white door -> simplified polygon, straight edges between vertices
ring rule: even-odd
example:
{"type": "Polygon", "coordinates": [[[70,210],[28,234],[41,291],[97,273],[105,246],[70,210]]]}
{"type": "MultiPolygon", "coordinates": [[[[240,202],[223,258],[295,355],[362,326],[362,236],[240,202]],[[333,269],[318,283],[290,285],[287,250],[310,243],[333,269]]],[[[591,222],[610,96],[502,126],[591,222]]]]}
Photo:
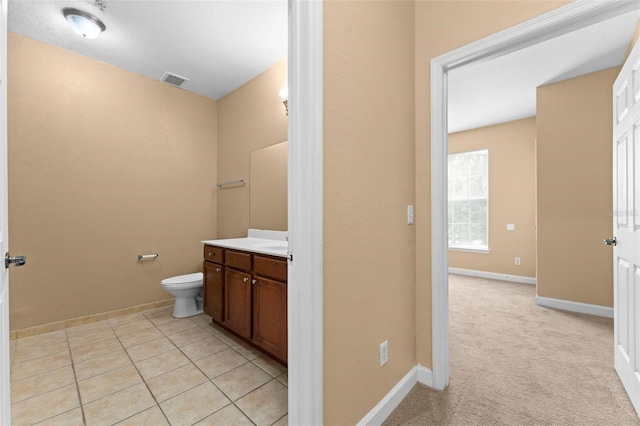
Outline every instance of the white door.
{"type": "MultiPolygon", "coordinates": [[[[7,99],[6,78],[7,28],[7,0],[0,0],[0,205],[0,252],[3,256],[8,250],[8,209],[7,186],[7,99]]],[[[9,280],[7,267],[0,267],[0,402],[0,424],[5,425],[11,424],[10,405],[10,375],[9,328],[9,295],[8,290],[9,280]]]]}
{"type": "Polygon", "coordinates": [[[614,249],[614,332],[615,368],[636,410],[640,415],[640,43],[637,42],[614,84],[613,91],[613,157],[614,249]]]}

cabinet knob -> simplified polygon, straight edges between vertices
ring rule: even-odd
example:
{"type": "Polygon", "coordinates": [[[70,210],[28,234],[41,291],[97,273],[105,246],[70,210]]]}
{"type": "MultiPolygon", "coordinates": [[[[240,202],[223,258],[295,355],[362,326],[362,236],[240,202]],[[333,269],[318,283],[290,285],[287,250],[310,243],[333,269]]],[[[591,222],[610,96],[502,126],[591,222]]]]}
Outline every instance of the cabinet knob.
{"type": "Polygon", "coordinates": [[[217,267],[216,270],[216,272],[220,272],[221,270],[221,268],[217,267]]]}
{"type": "Polygon", "coordinates": [[[213,253],[209,252],[208,255],[209,256],[213,256],[213,253]]]}
{"type": "Polygon", "coordinates": [[[243,280],[245,283],[249,280],[248,279],[247,277],[244,277],[243,280]]]}
{"type": "Polygon", "coordinates": [[[255,284],[253,285],[257,284],[257,279],[252,279],[252,284],[255,284]]]}

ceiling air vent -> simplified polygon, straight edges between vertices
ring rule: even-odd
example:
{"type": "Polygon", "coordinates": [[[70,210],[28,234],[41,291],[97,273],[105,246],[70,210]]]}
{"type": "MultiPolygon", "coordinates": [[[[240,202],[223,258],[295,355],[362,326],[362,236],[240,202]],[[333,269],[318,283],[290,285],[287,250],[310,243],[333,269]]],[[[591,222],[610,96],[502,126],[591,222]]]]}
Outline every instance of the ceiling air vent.
{"type": "Polygon", "coordinates": [[[189,80],[189,79],[167,72],[165,72],[165,73],[161,79],[161,81],[165,82],[169,84],[177,87],[181,87],[185,85],[189,80]]]}

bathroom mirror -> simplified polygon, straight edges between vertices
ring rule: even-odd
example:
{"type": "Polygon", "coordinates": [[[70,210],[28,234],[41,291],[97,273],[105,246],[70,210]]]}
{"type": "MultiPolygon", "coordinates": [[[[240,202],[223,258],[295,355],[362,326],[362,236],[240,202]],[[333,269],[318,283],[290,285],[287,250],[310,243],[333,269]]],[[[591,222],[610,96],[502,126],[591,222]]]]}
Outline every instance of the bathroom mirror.
{"type": "Polygon", "coordinates": [[[251,152],[250,163],[250,227],[256,229],[262,229],[286,231],[288,227],[287,209],[288,205],[287,198],[288,183],[287,178],[287,141],[251,152]]]}

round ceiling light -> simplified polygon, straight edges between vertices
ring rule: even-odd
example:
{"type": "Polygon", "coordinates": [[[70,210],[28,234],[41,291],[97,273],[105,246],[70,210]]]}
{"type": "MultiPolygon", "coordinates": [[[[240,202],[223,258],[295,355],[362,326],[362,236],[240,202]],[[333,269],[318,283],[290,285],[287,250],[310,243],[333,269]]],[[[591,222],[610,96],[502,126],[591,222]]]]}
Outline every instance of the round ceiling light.
{"type": "Polygon", "coordinates": [[[92,39],[98,37],[107,27],[99,19],[88,13],[74,8],[64,8],[62,11],[64,16],[67,20],[75,32],[86,38],[92,39]]]}

